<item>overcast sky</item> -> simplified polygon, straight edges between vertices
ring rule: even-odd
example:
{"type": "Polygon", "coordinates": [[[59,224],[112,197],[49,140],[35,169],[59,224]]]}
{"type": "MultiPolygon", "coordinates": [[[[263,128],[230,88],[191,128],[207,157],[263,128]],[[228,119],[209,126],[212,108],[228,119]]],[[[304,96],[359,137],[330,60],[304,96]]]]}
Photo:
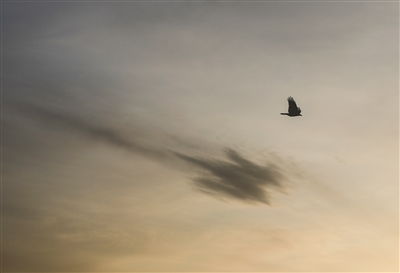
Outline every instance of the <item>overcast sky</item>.
{"type": "Polygon", "coordinates": [[[3,176],[4,200],[4,270],[53,272],[88,271],[263,271],[268,272],[323,271],[398,271],[398,173],[399,4],[394,2],[230,2],[10,2],[3,3],[4,87],[4,172],[3,176]],[[303,117],[292,118],[278,114],[287,111],[287,96],[293,96],[302,110],[303,117]]]}

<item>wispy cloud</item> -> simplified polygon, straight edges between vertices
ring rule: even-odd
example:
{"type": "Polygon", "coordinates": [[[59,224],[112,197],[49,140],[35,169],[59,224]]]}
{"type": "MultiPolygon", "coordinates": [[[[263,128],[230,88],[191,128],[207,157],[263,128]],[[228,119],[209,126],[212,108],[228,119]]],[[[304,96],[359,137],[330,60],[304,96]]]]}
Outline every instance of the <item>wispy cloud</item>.
{"type": "Polygon", "coordinates": [[[115,129],[98,125],[73,115],[31,104],[18,104],[17,107],[21,112],[52,126],[59,126],[69,130],[72,130],[83,136],[104,142],[109,145],[170,165],[179,160],[197,168],[200,171],[198,176],[192,180],[200,191],[218,197],[231,198],[252,203],[259,203],[270,204],[270,189],[284,189],[284,182],[287,178],[281,166],[284,162],[269,163],[263,166],[250,161],[233,149],[225,149],[226,160],[220,160],[208,158],[203,158],[165,148],[160,145],[155,143],[154,145],[144,144],[142,140],[133,139],[129,139],[115,129]]]}
{"type": "Polygon", "coordinates": [[[58,126],[71,130],[90,138],[101,141],[112,146],[124,149],[131,152],[153,158],[164,158],[168,157],[168,152],[145,144],[140,141],[133,139],[128,139],[116,130],[112,128],[106,127],[86,121],[79,117],[74,116],[70,114],[57,111],[31,104],[17,104],[16,108],[20,111],[30,116],[47,124],[58,126]]]}

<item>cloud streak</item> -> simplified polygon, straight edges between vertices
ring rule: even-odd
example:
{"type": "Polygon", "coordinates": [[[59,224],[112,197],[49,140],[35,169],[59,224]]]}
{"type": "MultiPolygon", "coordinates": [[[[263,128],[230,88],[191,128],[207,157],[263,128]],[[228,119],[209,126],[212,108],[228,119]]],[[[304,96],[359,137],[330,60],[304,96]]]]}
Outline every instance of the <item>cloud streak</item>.
{"type": "Polygon", "coordinates": [[[106,127],[97,125],[72,115],[43,108],[39,106],[30,104],[18,104],[16,108],[23,113],[48,124],[62,127],[69,130],[73,130],[85,137],[101,141],[111,146],[125,150],[145,157],[154,160],[177,167],[173,162],[178,162],[176,159],[189,165],[193,166],[198,170],[200,175],[193,179],[197,189],[204,193],[217,197],[230,198],[251,203],[259,203],[270,204],[270,189],[284,189],[284,182],[287,178],[282,169],[278,164],[270,163],[264,166],[258,165],[247,159],[233,149],[225,149],[226,160],[207,159],[194,156],[184,153],[170,150],[166,148],[157,148],[157,145],[146,145],[140,140],[129,140],[116,130],[106,127]]]}
{"type": "Polygon", "coordinates": [[[77,117],[75,117],[69,114],[58,112],[44,108],[31,104],[19,104],[15,106],[21,112],[31,116],[47,124],[56,125],[67,129],[71,129],[87,137],[98,140],[115,147],[121,148],[130,152],[153,158],[166,158],[170,155],[168,152],[144,144],[139,141],[127,139],[114,129],[94,124],[77,117]]]}

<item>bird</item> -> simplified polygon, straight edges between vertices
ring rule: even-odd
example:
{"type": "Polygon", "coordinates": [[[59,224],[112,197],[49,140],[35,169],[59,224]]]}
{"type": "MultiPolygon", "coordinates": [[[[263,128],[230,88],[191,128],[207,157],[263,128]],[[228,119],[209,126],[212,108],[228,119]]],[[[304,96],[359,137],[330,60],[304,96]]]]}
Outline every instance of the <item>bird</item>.
{"type": "Polygon", "coordinates": [[[287,98],[287,100],[289,105],[288,109],[288,113],[279,113],[282,115],[286,115],[292,117],[298,116],[302,116],[301,111],[301,110],[297,105],[294,99],[291,96],[287,98]]]}

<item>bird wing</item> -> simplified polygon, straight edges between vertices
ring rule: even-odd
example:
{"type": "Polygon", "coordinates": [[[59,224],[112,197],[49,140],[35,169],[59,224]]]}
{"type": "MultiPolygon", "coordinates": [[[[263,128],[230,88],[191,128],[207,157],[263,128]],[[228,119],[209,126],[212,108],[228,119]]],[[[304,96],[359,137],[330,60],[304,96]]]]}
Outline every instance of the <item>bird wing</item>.
{"type": "Polygon", "coordinates": [[[289,103],[288,112],[291,113],[296,113],[298,110],[297,104],[296,103],[293,98],[294,97],[288,97],[288,105],[289,103]]]}

